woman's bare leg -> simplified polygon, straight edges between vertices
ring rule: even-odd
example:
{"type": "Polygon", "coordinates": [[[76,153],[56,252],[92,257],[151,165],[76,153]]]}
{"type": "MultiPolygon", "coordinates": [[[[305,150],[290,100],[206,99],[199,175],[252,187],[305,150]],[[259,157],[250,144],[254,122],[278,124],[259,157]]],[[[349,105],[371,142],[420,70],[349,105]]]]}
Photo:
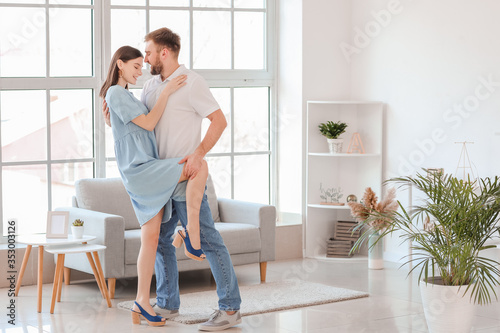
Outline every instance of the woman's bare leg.
{"type": "MultiPolygon", "coordinates": [[[[150,296],[150,290],[152,277],[156,255],[161,223],[164,209],[162,209],[156,216],[141,226],[141,245],[137,261],[138,281],[138,286],[136,300],[148,313],[154,316],[156,315],[152,307],[149,302],[150,296]]],[[[134,305],[133,310],[139,312],[139,309],[134,305]]]]}
{"type": "MultiPolygon", "coordinates": [[[[187,228],[192,247],[197,250],[201,248],[200,238],[199,215],[202,201],[208,176],[208,166],[205,160],[202,160],[202,167],[194,179],[189,179],[187,183],[186,192],[186,197],[187,215],[188,219],[187,228]]],[[[183,169],[183,175],[180,180],[181,181],[186,180],[183,169]]]]}

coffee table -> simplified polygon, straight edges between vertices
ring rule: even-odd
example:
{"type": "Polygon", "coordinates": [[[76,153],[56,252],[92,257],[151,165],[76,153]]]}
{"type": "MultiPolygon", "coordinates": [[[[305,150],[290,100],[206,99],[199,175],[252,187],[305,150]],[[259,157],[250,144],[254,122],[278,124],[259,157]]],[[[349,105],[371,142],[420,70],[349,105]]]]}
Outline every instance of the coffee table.
{"type": "Polygon", "coordinates": [[[49,253],[57,255],[57,262],[54,276],[54,280],[51,304],[50,313],[53,314],[56,301],[60,303],[61,295],[63,272],[64,262],[66,254],[82,253],[86,253],[89,262],[93,271],[94,275],[102,296],[107,302],[108,307],[112,307],[109,294],[104,277],[102,268],[97,251],[105,250],[106,246],[94,244],[72,244],[68,245],[62,245],[48,246],[45,250],[49,253]],[[93,254],[94,258],[92,258],[91,253],[93,254]]]}
{"type": "Polygon", "coordinates": [[[22,280],[31,251],[32,246],[38,246],[38,270],[37,281],[38,297],[37,310],[40,314],[42,307],[42,295],[43,273],[43,254],[45,246],[58,245],[80,244],[84,244],[88,241],[94,240],[96,236],[85,235],[81,238],[77,239],[70,235],[66,238],[47,238],[45,234],[35,234],[33,235],[28,235],[18,236],[15,240],[19,243],[27,245],[26,251],[24,255],[15,290],[15,296],[17,296],[21,286],[22,280]]]}

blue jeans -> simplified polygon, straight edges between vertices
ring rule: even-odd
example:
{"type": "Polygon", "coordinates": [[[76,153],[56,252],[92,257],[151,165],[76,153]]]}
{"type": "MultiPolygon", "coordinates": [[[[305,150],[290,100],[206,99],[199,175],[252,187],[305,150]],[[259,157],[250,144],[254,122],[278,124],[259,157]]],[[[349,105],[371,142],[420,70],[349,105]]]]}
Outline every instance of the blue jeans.
{"type": "MultiPolygon", "coordinates": [[[[239,310],[241,301],[238,284],[230,256],[221,236],[215,227],[211,212],[208,203],[206,193],[201,203],[200,218],[200,231],[201,247],[205,254],[208,261],[217,286],[217,294],[219,298],[219,309],[225,311],[239,310]]],[[[162,223],[160,233],[155,264],[155,270],[157,286],[157,305],[163,308],[171,310],[177,310],[180,306],[179,286],[178,282],[179,280],[177,262],[175,251],[175,247],[171,244],[173,235],[179,218],[184,229],[187,223],[187,216],[186,201],[172,200],[173,204],[173,210],[171,219],[167,223],[162,223]]]]}

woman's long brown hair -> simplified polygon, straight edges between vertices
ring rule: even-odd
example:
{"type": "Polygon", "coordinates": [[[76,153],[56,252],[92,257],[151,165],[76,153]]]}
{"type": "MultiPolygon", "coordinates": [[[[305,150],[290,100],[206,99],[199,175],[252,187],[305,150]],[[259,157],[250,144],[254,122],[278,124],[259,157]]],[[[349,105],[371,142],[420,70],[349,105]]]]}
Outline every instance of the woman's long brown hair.
{"type": "Polygon", "coordinates": [[[107,92],[110,87],[117,84],[119,77],[119,69],[117,63],[118,60],[121,60],[126,63],[130,60],[138,58],[143,56],[141,52],[137,49],[130,46],[122,46],[114,54],[110,64],[106,80],[101,88],[100,93],[100,97],[105,98],[107,92]]]}

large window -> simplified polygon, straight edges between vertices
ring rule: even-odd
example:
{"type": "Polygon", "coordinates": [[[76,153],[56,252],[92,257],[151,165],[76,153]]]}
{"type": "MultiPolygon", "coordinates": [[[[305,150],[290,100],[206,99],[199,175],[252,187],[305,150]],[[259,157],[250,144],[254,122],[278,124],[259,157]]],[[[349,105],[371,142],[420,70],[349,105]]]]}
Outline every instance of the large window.
{"type": "MultiPolygon", "coordinates": [[[[122,45],[131,45],[144,50],[143,35],[165,25],[181,35],[180,63],[204,75],[230,124],[207,158],[218,196],[265,203],[274,203],[273,167],[274,159],[274,78],[272,65],[274,0],[112,0],[108,1],[74,0],[0,0],[0,144],[1,214],[4,235],[8,218],[18,218],[18,233],[45,232],[46,211],[70,205],[74,190],[74,181],[81,178],[118,176],[114,154],[111,130],[104,125],[101,114],[101,102],[98,93],[113,52],[122,45]]],[[[150,76],[146,67],[145,74],[132,90],[138,98],[144,83],[150,76]]],[[[204,133],[209,125],[208,121],[203,124],[204,133]]]]}

